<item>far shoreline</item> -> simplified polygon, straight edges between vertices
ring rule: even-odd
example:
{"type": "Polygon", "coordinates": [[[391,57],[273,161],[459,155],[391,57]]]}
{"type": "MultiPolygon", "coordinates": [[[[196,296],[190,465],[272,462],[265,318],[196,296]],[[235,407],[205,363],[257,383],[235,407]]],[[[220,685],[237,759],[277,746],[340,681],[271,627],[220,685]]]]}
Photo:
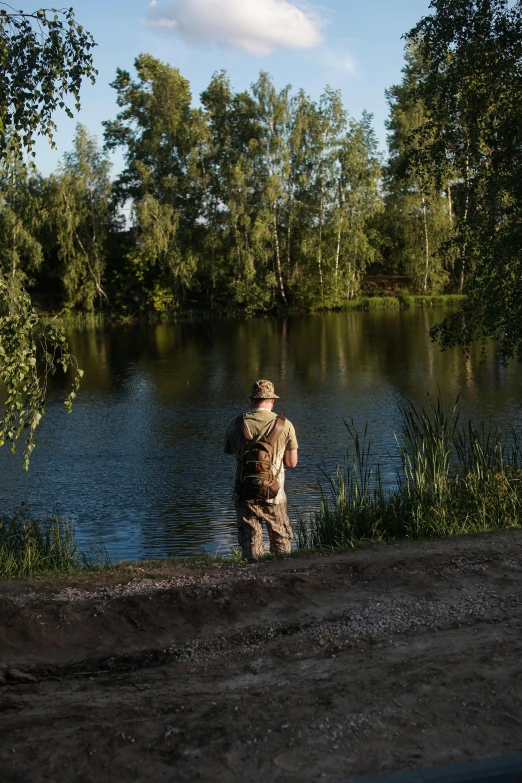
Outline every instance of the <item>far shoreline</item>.
{"type": "Polygon", "coordinates": [[[248,312],[223,307],[205,308],[179,308],[159,312],[152,310],[137,310],[132,312],[118,311],[77,311],[66,307],[56,311],[36,308],[43,321],[67,328],[105,328],[114,326],[137,325],[153,325],[206,320],[220,320],[224,319],[241,320],[272,317],[278,318],[351,312],[398,311],[416,308],[457,307],[467,300],[466,294],[419,295],[402,295],[360,296],[347,301],[342,307],[303,309],[294,307],[284,308],[279,307],[264,311],[248,312]]]}

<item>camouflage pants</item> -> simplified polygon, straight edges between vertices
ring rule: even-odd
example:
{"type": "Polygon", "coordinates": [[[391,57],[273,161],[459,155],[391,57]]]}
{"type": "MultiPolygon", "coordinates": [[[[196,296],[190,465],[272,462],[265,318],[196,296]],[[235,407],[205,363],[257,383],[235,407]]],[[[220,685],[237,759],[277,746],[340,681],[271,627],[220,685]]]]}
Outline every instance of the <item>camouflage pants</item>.
{"type": "Polygon", "coordinates": [[[288,554],[291,550],[292,529],[288,518],[286,501],[276,504],[235,499],[235,505],[238,529],[238,542],[241,548],[243,557],[248,560],[256,560],[263,554],[262,537],[262,522],[264,521],[266,525],[270,542],[270,552],[280,554],[288,554]]]}

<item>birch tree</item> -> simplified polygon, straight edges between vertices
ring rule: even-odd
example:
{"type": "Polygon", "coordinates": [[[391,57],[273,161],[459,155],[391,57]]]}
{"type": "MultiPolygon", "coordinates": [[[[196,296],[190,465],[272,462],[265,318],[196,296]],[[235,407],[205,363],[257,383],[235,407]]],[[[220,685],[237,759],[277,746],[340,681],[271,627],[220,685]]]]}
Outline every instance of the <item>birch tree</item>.
{"type": "Polygon", "coordinates": [[[100,309],[109,301],[103,285],[107,236],[113,219],[110,201],[111,192],[110,173],[110,164],[99,148],[96,140],[83,125],[78,124],[74,141],[74,150],[65,154],[57,175],[54,179],[54,216],[56,223],[59,254],[63,267],[63,284],[72,305],[91,311],[96,303],[100,309]]]}
{"type": "Polygon", "coordinates": [[[280,300],[284,306],[288,305],[283,277],[281,222],[281,216],[288,191],[287,185],[290,167],[289,161],[288,132],[290,119],[289,112],[289,86],[277,92],[268,74],[261,72],[259,79],[252,87],[254,97],[257,101],[258,119],[260,130],[259,138],[254,148],[257,161],[257,177],[261,188],[262,212],[258,218],[269,224],[272,235],[274,266],[280,300]]]}
{"type": "Polygon", "coordinates": [[[377,142],[372,127],[372,116],[364,112],[361,121],[350,120],[349,129],[343,140],[339,150],[339,174],[337,182],[338,199],[334,219],[336,233],[334,273],[336,301],[341,304],[343,299],[351,299],[358,293],[360,281],[368,265],[374,262],[377,257],[376,250],[370,239],[370,223],[383,207],[381,192],[381,164],[377,149],[377,142]]]}
{"type": "Polygon", "coordinates": [[[347,114],[342,103],[340,92],[327,88],[321,97],[311,129],[312,134],[310,148],[311,157],[310,196],[310,205],[314,204],[315,218],[314,232],[310,234],[309,247],[315,260],[317,277],[317,293],[322,307],[331,304],[330,297],[335,278],[335,243],[332,219],[336,204],[338,190],[337,185],[340,172],[339,165],[339,153],[343,136],[346,130],[347,114]]]}

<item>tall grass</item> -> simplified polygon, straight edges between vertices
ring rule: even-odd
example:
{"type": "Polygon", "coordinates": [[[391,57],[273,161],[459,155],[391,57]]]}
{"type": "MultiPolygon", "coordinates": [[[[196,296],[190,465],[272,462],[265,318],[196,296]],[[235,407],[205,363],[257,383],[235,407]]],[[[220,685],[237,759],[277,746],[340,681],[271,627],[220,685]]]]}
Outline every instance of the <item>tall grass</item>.
{"type": "Polygon", "coordinates": [[[395,456],[397,479],[395,487],[387,490],[383,487],[380,464],[372,464],[372,440],[367,428],[360,434],[354,424],[345,422],[349,443],[346,464],[332,476],[326,475],[326,489],[323,485],[320,509],[306,522],[300,519],[295,528],[298,549],[349,548],[362,541],[381,542],[407,538],[412,539],[443,537],[522,526],[522,443],[514,430],[504,439],[498,431],[483,426],[476,428],[471,421],[461,426],[458,405],[446,413],[439,397],[436,401],[430,399],[427,407],[417,407],[406,401],[399,405],[403,425],[395,438],[397,452],[395,456]]]}
{"type": "Polygon", "coordinates": [[[412,295],[404,293],[386,295],[376,295],[360,296],[346,302],[339,308],[334,309],[362,311],[394,310],[407,309],[414,307],[454,306],[463,302],[467,298],[463,295],[412,295]]]}
{"type": "Polygon", "coordinates": [[[398,294],[397,296],[400,303],[401,308],[418,307],[447,306],[454,306],[462,303],[466,299],[466,295],[458,294],[421,295],[398,294]]]}
{"type": "Polygon", "coordinates": [[[11,515],[0,515],[0,578],[17,578],[49,573],[66,573],[83,569],[90,569],[109,564],[108,554],[103,547],[94,547],[86,551],[80,551],[76,543],[74,527],[70,521],[59,517],[54,513],[47,519],[43,520],[36,518],[22,506],[18,511],[11,515]]]}

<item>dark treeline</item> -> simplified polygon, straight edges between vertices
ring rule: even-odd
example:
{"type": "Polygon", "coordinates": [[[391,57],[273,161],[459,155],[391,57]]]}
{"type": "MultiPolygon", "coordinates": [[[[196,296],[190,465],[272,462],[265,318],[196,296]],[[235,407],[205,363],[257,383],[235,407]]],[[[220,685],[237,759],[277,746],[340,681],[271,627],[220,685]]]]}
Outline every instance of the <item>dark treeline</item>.
{"type": "Polygon", "coordinates": [[[424,64],[410,47],[401,84],[389,88],[389,159],[379,154],[370,113],[353,119],[342,103],[340,93],[327,87],[317,103],[302,91],[278,90],[264,71],[249,91],[234,93],[226,72],[216,73],[201,97],[201,107],[194,108],[188,80],[176,69],[144,53],[135,60],[135,75],[119,70],[113,83],[120,112],[105,124],[104,147],[79,123],[72,150],[65,154],[56,172],[46,179],[14,153],[0,163],[0,259],[3,273],[17,286],[25,286],[56,308],[132,313],[140,310],[169,311],[193,306],[252,313],[293,306],[305,309],[338,307],[357,296],[367,271],[405,277],[410,290],[426,294],[465,289],[464,269],[446,242],[466,208],[459,181],[436,181],[412,166],[415,129],[425,123],[425,108],[415,89],[424,64]],[[125,167],[112,181],[107,153],[119,147],[124,151],[125,167]]]}

